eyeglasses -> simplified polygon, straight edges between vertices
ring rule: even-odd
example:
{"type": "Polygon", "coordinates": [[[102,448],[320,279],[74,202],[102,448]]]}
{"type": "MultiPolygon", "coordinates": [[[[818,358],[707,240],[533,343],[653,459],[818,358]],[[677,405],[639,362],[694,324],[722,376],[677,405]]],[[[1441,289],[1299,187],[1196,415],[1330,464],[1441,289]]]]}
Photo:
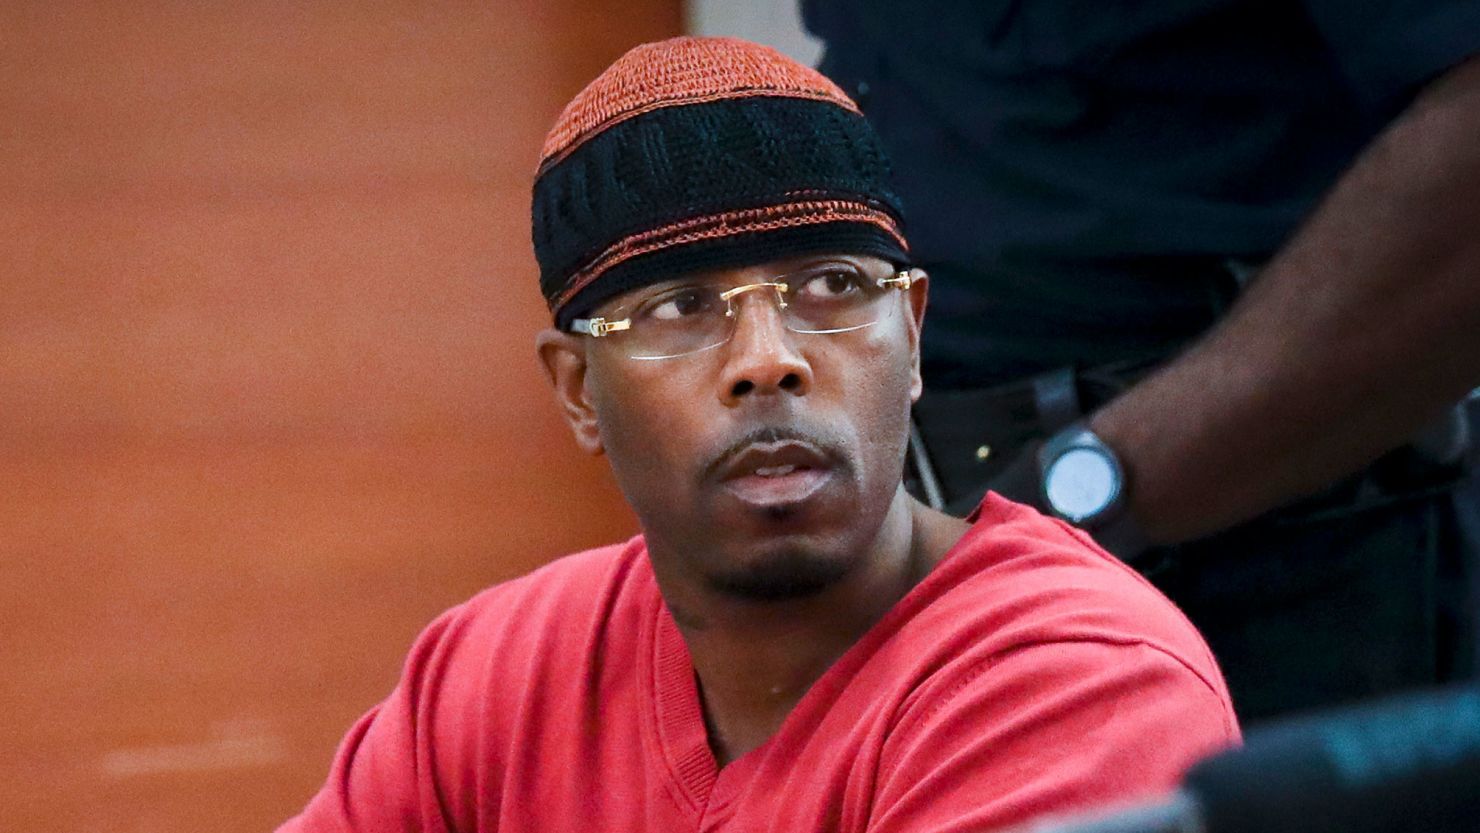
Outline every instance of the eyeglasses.
{"type": "Polygon", "coordinates": [[[677,358],[718,347],[732,338],[737,318],[737,299],[748,293],[772,294],[786,330],[806,334],[836,334],[864,329],[886,319],[899,304],[893,303],[893,290],[907,290],[917,278],[912,272],[900,271],[888,277],[874,278],[851,263],[827,262],[758,283],[730,286],[720,279],[661,284],[628,301],[607,316],[573,320],[571,331],[599,338],[620,334],[620,348],[628,358],[647,361],[677,358]]]}

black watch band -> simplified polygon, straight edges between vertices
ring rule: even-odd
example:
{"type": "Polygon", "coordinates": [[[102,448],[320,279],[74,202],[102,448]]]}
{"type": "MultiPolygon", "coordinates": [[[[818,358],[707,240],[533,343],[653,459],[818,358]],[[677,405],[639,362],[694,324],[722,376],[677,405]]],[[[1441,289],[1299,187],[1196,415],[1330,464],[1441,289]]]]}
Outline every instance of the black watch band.
{"type": "Polygon", "coordinates": [[[1051,514],[1089,532],[1101,546],[1128,562],[1150,547],[1146,537],[1127,510],[1127,482],[1124,469],[1117,454],[1081,420],[1071,424],[1047,439],[1037,452],[1040,502],[1051,514]]]}

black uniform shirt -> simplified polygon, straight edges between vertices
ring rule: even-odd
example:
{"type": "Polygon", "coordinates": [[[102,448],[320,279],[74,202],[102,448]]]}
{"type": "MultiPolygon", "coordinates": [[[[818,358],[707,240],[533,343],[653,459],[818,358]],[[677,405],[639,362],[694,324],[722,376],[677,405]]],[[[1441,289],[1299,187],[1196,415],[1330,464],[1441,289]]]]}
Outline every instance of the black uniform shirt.
{"type": "Polygon", "coordinates": [[[924,346],[927,381],[935,387],[985,384],[1068,363],[1090,364],[1163,354],[1205,329],[1226,299],[1225,258],[1260,261],[1277,249],[1340,173],[1428,79],[1480,48],[1480,0],[1302,0],[802,0],[807,26],[828,43],[822,69],[858,99],[891,152],[916,260],[935,276],[924,346]]]}

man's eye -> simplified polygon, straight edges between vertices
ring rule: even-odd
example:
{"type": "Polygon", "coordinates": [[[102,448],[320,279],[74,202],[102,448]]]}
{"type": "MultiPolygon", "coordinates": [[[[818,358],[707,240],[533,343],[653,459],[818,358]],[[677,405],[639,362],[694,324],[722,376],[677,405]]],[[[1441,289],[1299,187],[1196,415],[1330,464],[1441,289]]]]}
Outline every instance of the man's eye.
{"type": "Polygon", "coordinates": [[[826,300],[842,298],[859,293],[864,289],[863,277],[855,270],[844,268],[829,268],[806,277],[798,290],[798,296],[818,300],[826,300]]]}
{"type": "Polygon", "coordinates": [[[645,313],[646,317],[662,320],[673,320],[701,314],[713,305],[708,293],[698,288],[683,288],[663,295],[648,304],[645,313]]]}

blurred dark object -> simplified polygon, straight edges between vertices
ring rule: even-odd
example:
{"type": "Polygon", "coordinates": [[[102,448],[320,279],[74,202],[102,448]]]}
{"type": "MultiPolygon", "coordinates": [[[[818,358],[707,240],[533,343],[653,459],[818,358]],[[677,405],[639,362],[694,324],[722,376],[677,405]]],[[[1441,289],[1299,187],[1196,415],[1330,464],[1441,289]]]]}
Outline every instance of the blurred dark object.
{"type": "Polygon", "coordinates": [[[1421,693],[1275,723],[1249,735],[1245,747],[1211,757],[1191,768],[1181,789],[1167,800],[1075,820],[1047,822],[1032,827],[1034,833],[1340,833],[1468,833],[1480,828],[1480,690],[1463,687],[1421,693]]]}

